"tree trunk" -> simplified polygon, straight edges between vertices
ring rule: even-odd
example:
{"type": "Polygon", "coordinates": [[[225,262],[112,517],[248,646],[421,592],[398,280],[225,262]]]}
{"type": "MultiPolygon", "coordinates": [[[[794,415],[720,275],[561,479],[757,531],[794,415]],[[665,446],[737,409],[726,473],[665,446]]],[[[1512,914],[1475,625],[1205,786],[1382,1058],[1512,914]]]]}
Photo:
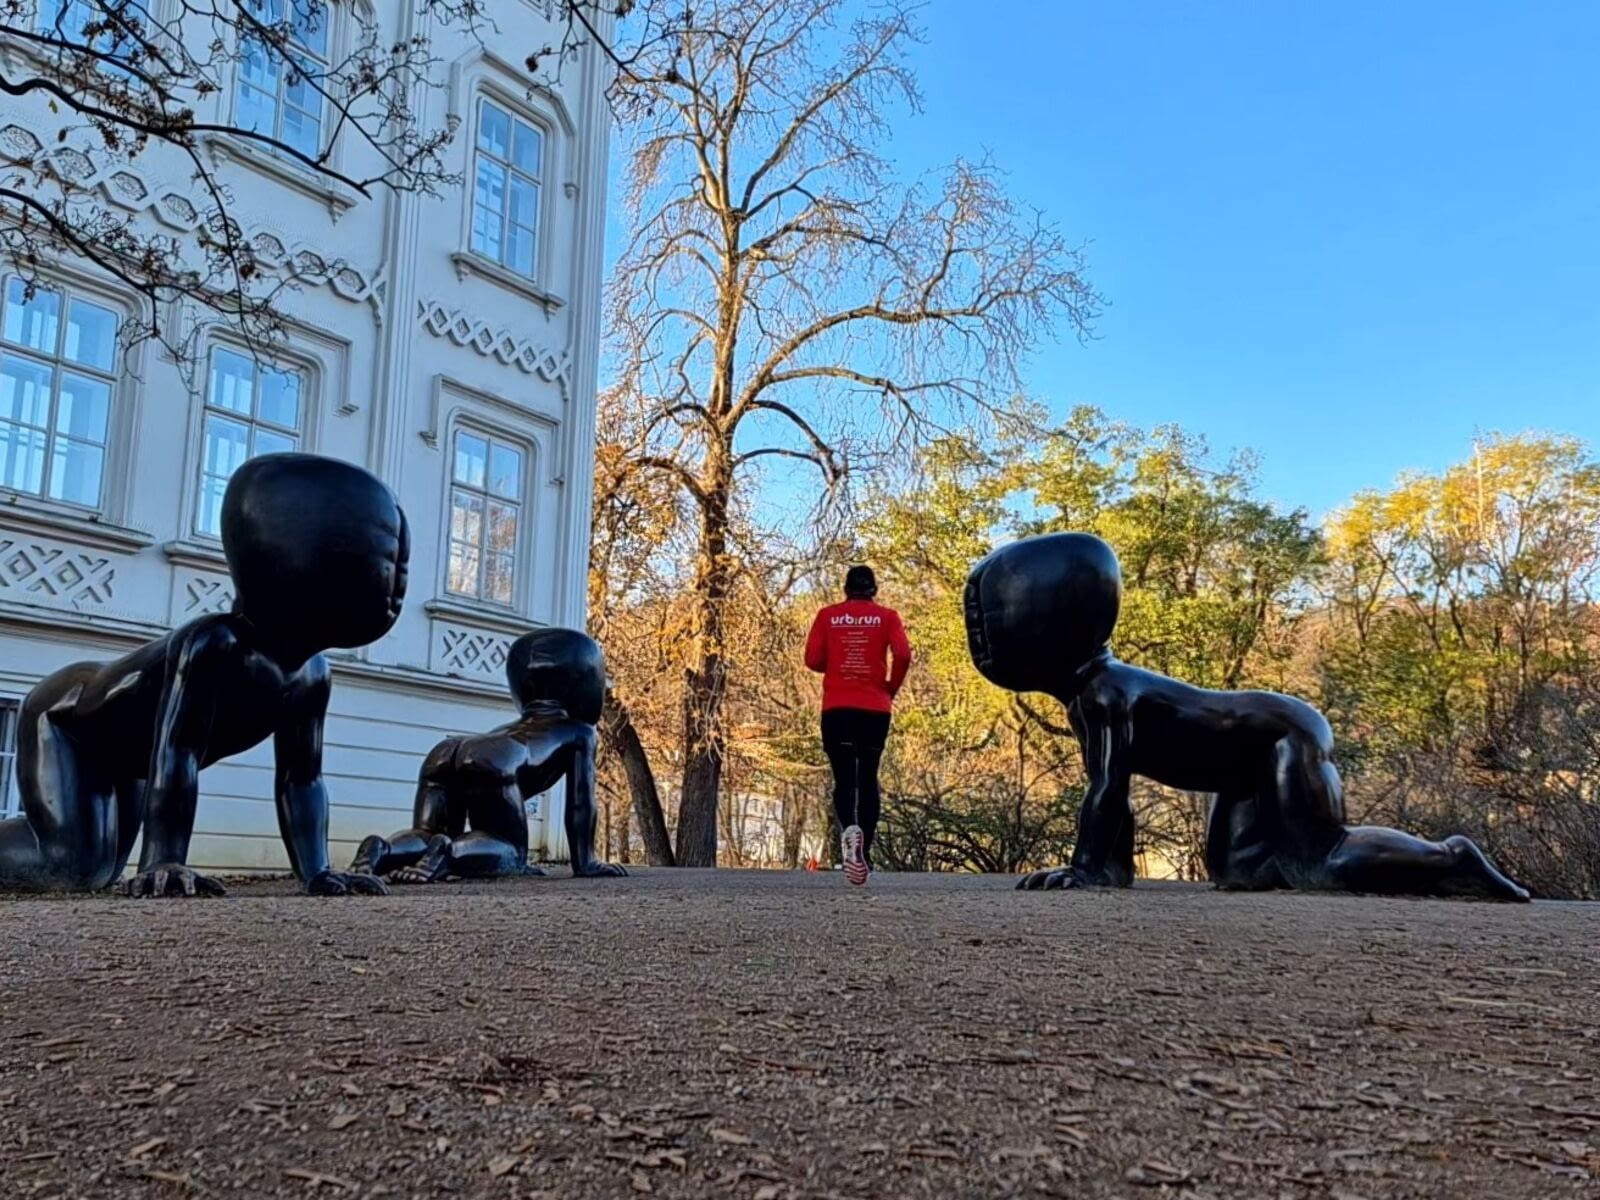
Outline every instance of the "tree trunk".
{"type": "Polygon", "coordinates": [[[694,633],[698,646],[697,662],[686,671],[684,703],[684,766],[677,832],[677,863],[685,867],[716,867],[717,861],[718,806],[725,750],[721,710],[726,691],[727,663],[724,651],[724,617],[731,586],[731,566],[727,554],[732,475],[730,446],[724,447],[710,473],[712,481],[701,508],[701,545],[693,589],[697,599],[694,633]]]}
{"type": "Polygon", "coordinates": [[[641,740],[625,706],[608,687],[604,700],[602,728],[608,743],[623,765],[648,864],[656,866],[675,866],[675,859],[654,775],[641,740]]]}
{"type": "Polygon", "coordinates": [[[685,762],[677,832],[677,862],[684,867],[716,867],[719,798],[724,756],[724,740],[720,724],[723,686],[727,667],[720,654],[707,654],[697,669],[688,673],[685,701],[685,762]]]}

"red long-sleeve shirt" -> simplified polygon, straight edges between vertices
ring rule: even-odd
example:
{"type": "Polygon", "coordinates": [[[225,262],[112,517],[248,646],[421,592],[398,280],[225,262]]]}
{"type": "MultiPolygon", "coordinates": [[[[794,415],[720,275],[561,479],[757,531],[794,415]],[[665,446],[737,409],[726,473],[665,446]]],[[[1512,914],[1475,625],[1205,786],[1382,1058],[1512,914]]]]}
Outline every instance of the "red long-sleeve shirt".
{"type": "Polygon", "coordinates": [[[904,681],[911,662],[911,649],[899,616],[893,610],[869,600],[853,599],[824,608],[817,614],[807,640],[805,662],[809,669],[823,674],[822,709],[850,708],[881,712],[891,712],[893,699],[904,681]]]}

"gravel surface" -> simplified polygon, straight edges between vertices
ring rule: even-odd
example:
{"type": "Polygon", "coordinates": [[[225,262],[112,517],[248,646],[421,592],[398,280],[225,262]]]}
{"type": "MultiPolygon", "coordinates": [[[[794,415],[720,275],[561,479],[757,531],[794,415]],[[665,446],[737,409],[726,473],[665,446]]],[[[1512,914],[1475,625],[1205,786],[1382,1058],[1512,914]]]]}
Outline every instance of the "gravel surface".
{"type": "Polygon", "coordinates": [[[643,871],[626,880],[537,879],[408,889],[388,898],[304,899],[282,882],[238,885],[226,901],[24,900],[0,905],[0,1196],[80,1198],[210,1195],[340,1197],[1155,1197],[1558,1197],[1600,1195],[1600,905],[1509,906],[1296,895],[1237,896],[1172,884],[1115,893],[1015,893],[1004,878],[886,876],[853,890],[836,874],[643,871]]]}

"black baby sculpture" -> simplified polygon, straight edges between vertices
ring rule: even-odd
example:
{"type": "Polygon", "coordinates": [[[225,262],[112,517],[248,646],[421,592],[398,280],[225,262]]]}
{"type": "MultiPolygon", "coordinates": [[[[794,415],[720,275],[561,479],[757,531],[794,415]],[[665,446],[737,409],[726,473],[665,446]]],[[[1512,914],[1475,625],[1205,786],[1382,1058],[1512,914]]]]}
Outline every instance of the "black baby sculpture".
{"type": "Polygon", "coordinates": [[[1298,699],[1265,691],[1210,691],[1116,661],[1107,647],[1121,607],[1120,565],[1110,547],[1090,534],[1070,533],[1029,538],[1001,547],[975,566],[965,588],[965,615],[971,658],[986,679],[1010,690],[1048,693],[1065,705],[1089,776],[1071,865],[1025,876],[1019,887],[1127,886],[1132,881],[1134,820],[1129,798],[1130,778],[1137,775],[1171,787],[1214,795],[1204,856],[1210,877],[1221,888],[1245,890],[1284,888],[1528,900],[1528,893],[1502,874],[1473,842],[1461,836],[1434,843],[1388,828],[1346,825],[1341,783],[1333,763],[1331,727],[1317,710],[1298,699]]]}
{"type": "Polygon", "coordinates": [[[322,777],[322,737],[331,681],[324,650],[360,647],[382,637],[396,622],[405,592],[408,549],[407,522],[392,492],[374,476],[348,463],[304,454],[273,454],[247,461],[231,477],[222,505],[222,541],[237,595],[231,612],[199,618],[113,663],[75,663],[42,680],[23,701],[16,763],[25,816],[0,823],[0,889],[98,890],[120,876],[142,824],[144,837],[140,868],[124,889],[131,895],[220,895],[223,888],[185,866],[196,813],[199,770],[274,737],[276,757],[276,803],[279,827],[294,872],[311,894],[382,893],[381,880],[330,870],[327,854],[328,798],[322,777]]]}
{"type": "Polygon", "coordinates": [[[594,784],[594,756],[605,685],[605,663],[598,643],[574,629],[545,628],[523,635],[511,645],[507,662],[508,683],[522,714],[518,720],[482,735],[446,738],[428,754],[421,769],[413,815],[414,828],[384,838],[374,835],[362,840],[351,870],[388,876],[398,883],[430,883],[448,879],[544,874],[540,868],[528,864],[528,830],[524,802],[566,778],[565,826],[574,876],[623,876],[624,868],[597,860],[594,849],[597,815],[594,784]]]}

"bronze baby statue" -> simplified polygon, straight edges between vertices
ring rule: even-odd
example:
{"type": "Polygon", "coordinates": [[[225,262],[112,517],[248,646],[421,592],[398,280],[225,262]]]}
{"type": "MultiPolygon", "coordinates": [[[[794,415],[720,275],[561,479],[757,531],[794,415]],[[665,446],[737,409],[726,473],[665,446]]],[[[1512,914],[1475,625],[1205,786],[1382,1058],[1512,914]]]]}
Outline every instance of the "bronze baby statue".
{"type": "Polygon", "coordinates": [[[600,861],[593,853],[597,816],[594,788],[594,758],[605,685],[605,663],[599,644],[579,631],[545,627],[522,636],[511,645],[507,663],[508,685],[522,713],[518,720],[479,736],[447,737],[424,759],[414,804],[413,827],[385,839],[375,835],[362,840],[351,870],[390,877],[398,883],[433,883],[451,877],[474,878],[545,873],[529,863],[525,801],[566,779],[565,825],[574,876],[626,876],[624,868],[600,861]]]}
{"type": "Polygon", "coordinates": [[[1301,700],[1265,691],[1210,691],[1116,661],[1108,647],[1121,604],[1121,570],[1111,547],[1089,534],[1067,533],[1023,539],[992,552],[974,567],[965,589],[965,615],[971,658],[986,679],[1010,690],[1045,692],[1065,705],[1089,778],[1071,865],[1028,875],[1018,885],[1028,889],[1131,884],[1134,828],[1128,785],[1135,774],[1176,789],[1213,794],[1205,856],[1209,876],[1220,888],[1246,890],[1284,888],[1528,900],[1528,893],[1500,872],[1471,840],[1457,836],[1436,844],[1389,828],[1346,825],[1341,781],[1332,761],[1332,733],[1324,716],[1301,700]]]}
{"type": "Polygon", "coordinates": [[[327,852],[328,798],[322,777],[322,738],[331,682],[325,649],[359,647],[382,637],[397,620],[406,588],[409,529],[391,490],[368,472],[345,462],[303,454],[272,454],[249,460],[232,475],[222,503],[222,541],[237,593],[232,612],[202,617],[114,662],[71,664],[39,682],[22,703],[16,760],[25,816],[0,823],[0,889],[100,889],[118,879],[142,825],[144,840],[139,871],[124,889],[131,895],[221,895],[223,887],[187,867],[201,768],[275,738],[277,819],[293,870],[310,894],[383,893],[379,879],[330,870],[327,852]]]}

